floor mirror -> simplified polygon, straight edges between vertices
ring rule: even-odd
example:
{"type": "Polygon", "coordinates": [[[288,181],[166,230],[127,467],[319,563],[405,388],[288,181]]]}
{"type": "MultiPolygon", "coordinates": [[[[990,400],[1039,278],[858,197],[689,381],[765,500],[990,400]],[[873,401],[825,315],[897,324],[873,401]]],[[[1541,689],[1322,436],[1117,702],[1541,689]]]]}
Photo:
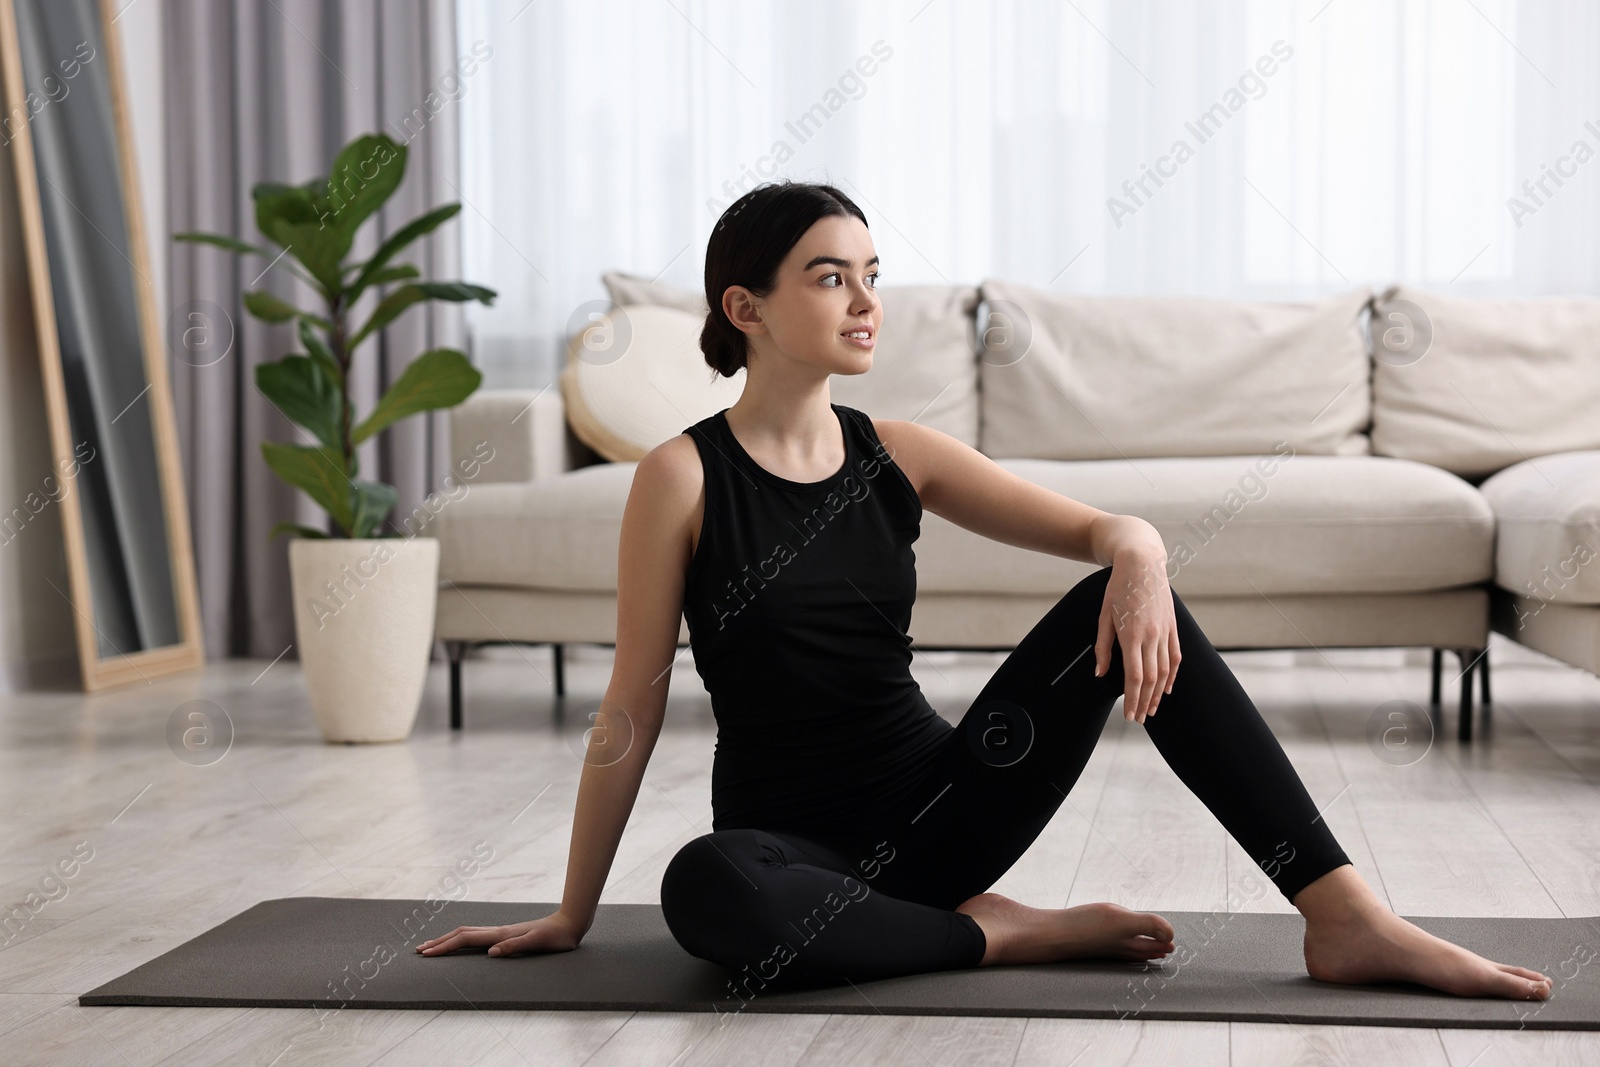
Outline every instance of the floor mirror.
{"type": "Polygon", "coordinates": [[[6,113],[0,132],[15,169],[42,370],[70,590],[83,687],[88,691],[148,681],[159,675],[202,668],[203,655],[190,531],[164,348],[138,185],[113,0],[0,0],[0,61],[3,65],[6,113]]]}

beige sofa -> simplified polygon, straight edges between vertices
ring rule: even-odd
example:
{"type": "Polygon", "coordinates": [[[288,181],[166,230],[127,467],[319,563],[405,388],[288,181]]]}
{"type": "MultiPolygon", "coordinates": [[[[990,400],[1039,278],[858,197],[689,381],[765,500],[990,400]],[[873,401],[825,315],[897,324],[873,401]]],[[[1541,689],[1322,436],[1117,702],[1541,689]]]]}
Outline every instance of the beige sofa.
{"type": "MultiPolygon", "coordinates": [[[[1490,629],[1591,672],[1600,673],[1600,552],[1600,300],[1471,301],[1405,288],[1354,288],[1314,301],[1272,303],[1182,298],[1063,296],[999,279],[976,286],[884,287],[884,322],[871,372],[831,379],[832,399],[883,419],[916,419],[968,443],[1019,475],[1110,512],[1138,514],[1153,523],[1167,543],[1171,582],[1219,649],[1432,648],[1432,711],[1439,719],[1443,650],[1456,652],[1461,668],[1459,738],[1471,738],[1474,675],[1487,706],[1490,629]]],[[[442,541],[437,630],[451,662],[451,727],[461,728],[461,662],[472,645],[501,642],[552,644],[557,694],[565,694],[561,647],[570,642],[614,644],[618,530],[638,456],[737,398],[744,377],[712,383],[693,343],[706,308],[700,295],[612,273],[606,279],[623,343],[596,356],[575,336],[561,381],[544,390],[483,390],[451,412],[454,455],[494,457],[426,529],[442,541]]],[[[995,543],[925,512],[916,551],[919,585],[910,634],[917,649],[1009,649],[1092,565],[995,543]]]]}

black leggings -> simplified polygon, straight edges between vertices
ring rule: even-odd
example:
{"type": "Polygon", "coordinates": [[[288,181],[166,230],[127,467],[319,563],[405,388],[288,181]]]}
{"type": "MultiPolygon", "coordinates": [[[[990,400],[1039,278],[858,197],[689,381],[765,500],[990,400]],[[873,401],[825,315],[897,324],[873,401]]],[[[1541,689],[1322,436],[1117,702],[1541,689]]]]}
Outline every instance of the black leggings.
{"type": "MultiPolygon", "coordinates": [[[[666,924],[685,951],[731,971],[730,987],[743,1002],[765,989],[806,988],[978,965],[987,947],[982,929],[956,906],[987,889],[1014,864],[1050,821],[1083,770],[1125,683],[1120,644],[1114,641],[1110,668],[1096,678],[1093,648],[1111,567],[1087,576],[1063,596],[1008,656],[927,766],[910,800],[890,810],[862,811],[859,834],[820,841],[778,829],[730,828],[702,835],[679,849],[662,876],[661,901],[666,924]]],[[[1182,661],[1172,687],[1143,726],[1163,758],[1287,897],[1348,860],[1250,698],[1174,591],[1173,596],[1182,661]]]]}

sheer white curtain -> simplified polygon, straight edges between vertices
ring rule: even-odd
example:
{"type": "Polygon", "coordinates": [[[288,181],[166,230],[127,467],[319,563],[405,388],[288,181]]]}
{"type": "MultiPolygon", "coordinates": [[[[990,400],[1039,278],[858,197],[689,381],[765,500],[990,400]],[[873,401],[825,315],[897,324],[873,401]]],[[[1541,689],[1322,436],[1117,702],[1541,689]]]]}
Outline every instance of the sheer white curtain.
{"type": "Polygon", "coordinates": [[[471,309],[475,349],[489,386],[539,386],[553,379],[573,312],[604,295],[599,273],[614,268],[698,290],[705,242],[722,208],[757,182],[780,177],[834,182],[864,208],[883,264],[882,284],[977,282],[990,275],[1063,292],[1171,293],[1280,300],[1399,280],[1462,295],[1593,294],[1600,288],[1600,62],[1600,6],[1585,0],[1061,0],[755,3],[730,0],[459,0],[459,40],[493,49],[462,94],[464,277],[499,289],[496,307],[471,309]]]}

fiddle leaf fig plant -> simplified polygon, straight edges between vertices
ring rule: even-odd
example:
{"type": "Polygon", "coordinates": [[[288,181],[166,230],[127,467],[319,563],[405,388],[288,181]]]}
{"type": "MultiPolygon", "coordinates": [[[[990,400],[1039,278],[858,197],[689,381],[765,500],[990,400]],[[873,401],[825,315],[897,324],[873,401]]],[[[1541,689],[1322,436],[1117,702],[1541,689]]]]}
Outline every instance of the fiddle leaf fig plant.
{"type": "MultiPolygon", "coordinates": [[[[255,368],[257,390],[315,439],[316,444],[261,443],[263,459],[283,481],[306,492],[330,516],[339,538],[399,537],[381,532],[398,499],[394,485],[360,478],[356,447],[405,416],[456,405],[478,388],[482,377],[462,351],[440,347],[419,354],[365,416],[358,420],[347,388],[355,349],[414,305],[432,300],[492,304],[496,291],[462,281],[422,281],[416,265],[392,262],[402,250],[458,213],[460,203],[448,203],[425,213],[392,234],[366,260],[346,263],[359,226],[381,208],[401,183],[408,149],[381,133],[358,136],[338,153],[330,174],[297,186],[262,181],[251,188],[257,227],[278,249],[253,245],[226,235],[197,232],[175,233],[174,240],[205,244],[282,263],[321,297],[322,308],[306,310],[263,288],[244,291],[243,304],[250,315],[269,323],[295,322],[300,351],[255,368]],[[373,287],[389,287],[363,322],[352,322],[351,312],[364,293],[373,287]]],[[[328,537],[325,531],[281,521],[267,534],[294,533],[306,537],[328,537]]]]}

